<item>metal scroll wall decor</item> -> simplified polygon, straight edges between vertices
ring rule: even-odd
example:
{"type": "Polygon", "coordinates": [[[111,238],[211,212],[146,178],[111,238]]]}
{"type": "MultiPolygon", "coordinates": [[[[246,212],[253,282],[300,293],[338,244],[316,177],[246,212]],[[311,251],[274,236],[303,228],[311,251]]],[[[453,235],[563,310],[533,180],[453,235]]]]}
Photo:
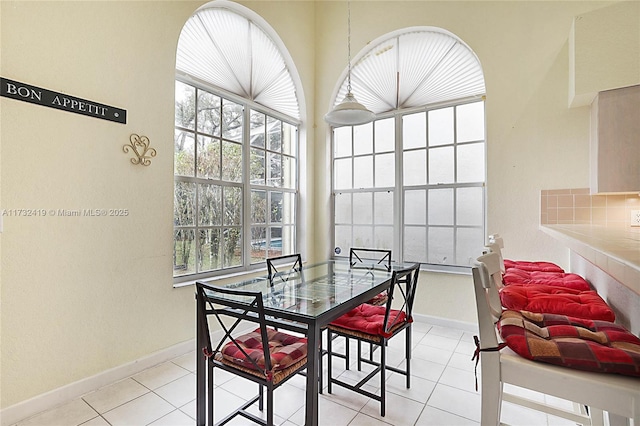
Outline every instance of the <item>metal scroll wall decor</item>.
{"type": "Polygon", "coordinates": [[[150,140],[145,136],[140,136],[136,134],[132,134],[130,137],[130,143],[123,146],[123,150],[126,154],[131,150],[136,156],[136,158],[130,158],[131,163],[135,165],[140,164],[148,167],[151,163],[151,158],[155,157],[157,153],[155,149],[150,147],[150,140]]]}

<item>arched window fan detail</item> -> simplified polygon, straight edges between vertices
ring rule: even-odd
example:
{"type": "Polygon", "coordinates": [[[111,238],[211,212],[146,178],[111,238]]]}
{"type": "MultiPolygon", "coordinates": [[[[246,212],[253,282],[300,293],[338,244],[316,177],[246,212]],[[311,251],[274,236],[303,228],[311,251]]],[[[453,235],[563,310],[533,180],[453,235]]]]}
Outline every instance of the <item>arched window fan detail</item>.
{"type": "Polygon", "coordinates": [[[294,118],[300,119],[299,105],[294,81],[280,49],[269,36],[253,21],[231,10],[219,7],[212,7],[199,10],[186,22],[179,39],[176,62],[176,69],[215,86],[294,118]]]}
{"type": "MultiPolygon", "coordinates": [[[[400,33],[393,33],[373,42],[371,47],[356,57],[351,73],[351,83],[353,92],[357,94],[359,101],[376,114],[402,109],[414,108],[446,101],[484,95],[485,89],[483,72],[478,58],[466,44],[452,34],[440,29],[432,28],[413,28],[400,33]]],[[[345,77],[334,99],[334,105],[340,102],[347,92],[346,72],[345,77]]]]}

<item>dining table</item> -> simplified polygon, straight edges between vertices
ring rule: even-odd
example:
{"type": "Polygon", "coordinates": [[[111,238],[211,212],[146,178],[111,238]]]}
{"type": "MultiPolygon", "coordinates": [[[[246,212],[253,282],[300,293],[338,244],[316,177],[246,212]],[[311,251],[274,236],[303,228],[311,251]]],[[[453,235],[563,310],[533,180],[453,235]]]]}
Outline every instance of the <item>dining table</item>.
{"type": "MultiPolygon", "coordinates": [[[[393,263],[391,270],[367,263],[352,266],[347,259],[335,259],[322,262],[304,265],[302,269],[273,277],[261,276],[218,285],[220,287],[262,292],[265,315],[277,322],[280,327],[304,332],[308,343],[305,400],[305,426],[316,426],[319,421],[319,384],[322,331],[329,323],[390,287],[393,270],[408,268],[409,264],[393,263]]],[[[206,426],[207,415],[214,407],[207,407],[207,392],[214,391],[207,388],[207,358],[200,355],[200,350],[206,346],[206,337],[202,323],[207,314],[201,307],[201,303],[196,303],[196,340],[198,351],[196,363],[196,425],[206,426]]],[[[199,281],[210,286],[216,286],[216,279],[199,281]]]]}

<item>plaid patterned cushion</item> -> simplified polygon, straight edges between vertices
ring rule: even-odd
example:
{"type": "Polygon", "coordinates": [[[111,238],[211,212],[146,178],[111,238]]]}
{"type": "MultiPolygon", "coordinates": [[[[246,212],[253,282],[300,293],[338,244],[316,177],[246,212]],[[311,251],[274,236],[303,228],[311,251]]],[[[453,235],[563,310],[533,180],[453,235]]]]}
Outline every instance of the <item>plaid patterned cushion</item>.
{"type": "Polygon", "coordinates": [[[562,273],[564,270],[559,266],[555,264],[550,262],[536,261],[530,261],[514,260],[504,259],[504,264],[505,270],[512,268],[517,268],[521,270],[528,271],[558,272],[562,273]]]}
{"type": "Polygon", "coordinates": [[[380,305],[378,306],[384,305],[387,303],[388,297],[387,292],[383,292],[378,294],[372,298],[368,301],[366,303],[374,305],[380,305]]]}
{"type": "MultiPolygon", "coordinates": [[[[267,327],[267,336],[272,367],[272,371],[277,371],[282,370],[298,362],[307,356],[307,339],[303,337],[293,336],[267,327]]],[[[231,341],[224,345],[221,351],[222,355],[226,360],[250,369],[259,370],[265,370],[265,360],[262,341],[259,327],[252,332],[239,336],[235,338],[237,345],[231,341]],[[240,349],[241,346],[250,359],[248,359],[240,349]]]]}
{"type": "Polygon", "coordinates": [[[562,287],[542,285],[510,285],[501,289],[500,296],[503,307],[509,310],[524,311],[566,315],[574,317],[615,322],[615,313],[595,291],[583,291],[562,287]]]}
{"type": "Polygon", "coordinates": [[[588,282],[582,277],[576,274],[556,272],[527,271],[516,268],[509,268],[503,275],[503,283],[506,285],[518,284],[523,285],[550,285],[571,288],[578,290],[585,291],[591,290],[588,282]]]}
{"type": "MultiPolygon", "coordinates": [[[[379,306],[368,304],[362,304],[332,322],[331,325],[347,329],[361,332],[366,334],[386,337],[390,337],[390,333],[385,333],[383,329],[386,306],[379,306]]],[[[406,313],[401,310],[390,310],[388,321],[388,328],[392,328],[398,324],[401,324],[407,321],[406,313]]]]}
{"type": "Polygon", "coordinates": [[[523,311],[504,311],[498,323],[500,334],[509,347],[521,356],[528,359],[588,371],[619,374],[640,377],[640,339],[621,326],[610,322],[575,318],[561,315],[534,313],[523,311]]]}

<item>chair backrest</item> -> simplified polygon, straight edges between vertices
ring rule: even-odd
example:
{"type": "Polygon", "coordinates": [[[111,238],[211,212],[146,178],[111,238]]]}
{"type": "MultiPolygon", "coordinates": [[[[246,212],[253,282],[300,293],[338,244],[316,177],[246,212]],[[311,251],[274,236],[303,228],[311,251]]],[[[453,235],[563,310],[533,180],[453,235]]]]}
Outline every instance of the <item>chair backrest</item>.
{"type": "Polygon", "coordinates": [[[498,345],[495,327],[495,319],[488,292],[491,287],[491,277],[485,264],[479,260],[473,263],[472,272],[476,302],[480,339],[480,349],[492,348],[498,345]]]}
{"type": "Polygon", "coordinates": [[[485,247],[490,251],[498,254],[499,267],[501,272],[504,273],[506,270],[500,244],[496,242],[494,242],[486,245],[485,247]]]}
{"type": "Polygon", "coordinates": [[[499,248],[504,248],[504,244],[503,239],[500,235],[501,234],[492,234],[490,235],[489,236],[489,243],[494,243],[498,244],[499,248]]]}
{"type": "Polygon", "coordinates": [[[393,299],[401,301],[401,306],[397,311],[404,311],[408,321],[412,318],[412,312],[415,295],[417,288],[419,274],[420,264],[417,263],[408,268],[397,270],[393,272],[390,286],[388,290],[388,296],[383,327],[385,333],[390,331],[399,321],[399,316],[390,317],[390,313],[392,309],[393,299]]]}
{"type": "Polygon", "coordinates": [[[355,268],[362,267],[366,268],[381,269],[391,271],[391,250],[364,248],[351,248],[350,250],[349,259],[350,267],[355,268]]]}
{"type": "Polygon", "coordinates": [[[489,274],[492,279],[492,283],[496,290],[500,290],[503,286],[503,282],[502,278],[504,270],[504,263],[502,257],[499,252],[494,251],[489,246],[489,251],[484,252],[484,254],[477,259],[486,265],[489,274]]]}
{"type": "Polygon", "coordinates": [[[285,255],[268,258],[266,259],[269,281],[279,277],[284,281],[286,281],[291,273],[298,272],[302,270],[301,254],[297,253],[295,254],[285,255]]]}
{"type": "Polygon", "coordinates": [[[483,278],[483,285],[486,291],[487,303],[496,322],[502,312],[502,308],[499,291],[503,286],[502,281],[502,272],[500,268],[501,262],[499,254],[495,252],[489,252],[478,257],[477,261],[483,264],[487,273],[487,279],[483,278]]]}
{"type": "MultiPolygon", "coordinates": [[[[207,357],[215,356],[228,342],[232,342],[235,351],[243,354],[244,358],[251,361],[254,365],[254,369],[259,371],[263,369],[249,356],[243,347],[235,339],[232,333],[244,322],[243,328],[248,323],[254,323],[259,325],[265,363],[264,368],[269,372],[272,368],[268,340],[262,293],[235,289],[230,289],[207,285],[201,282],[196,282],[197,298],[201,310],[204,314],[201,319],[201,325],[206,334],[205,338],[206,348],[201,348],[207,357]],[[208,319],[213,316],[224,333],[222,337],[214,347],[212,343],[208,319]]],[[[238,330],[244,332],[247,330],[238,330]]]]}

